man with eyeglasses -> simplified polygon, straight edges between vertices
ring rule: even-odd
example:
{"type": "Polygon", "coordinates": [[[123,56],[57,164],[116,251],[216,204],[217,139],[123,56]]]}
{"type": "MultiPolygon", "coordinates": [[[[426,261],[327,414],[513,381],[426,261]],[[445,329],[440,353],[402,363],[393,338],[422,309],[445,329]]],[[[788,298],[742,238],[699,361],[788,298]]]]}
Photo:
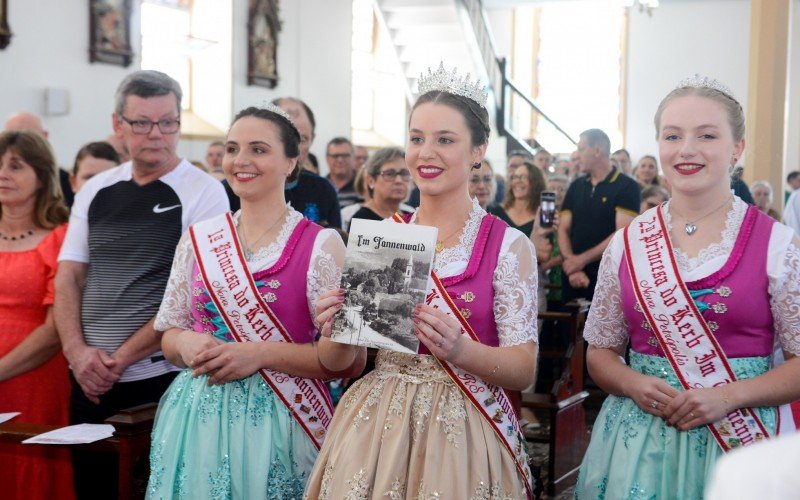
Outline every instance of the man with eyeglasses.
{"type": "Polygon", "coordinates": [[[335,137],[328,142],[326,150],[326,158],[330,171],[327,177],[333,185],[336,190],[338,195],[340,209],[355,203],[359,203],[363,201],[356,191],[354,184],[355,177],[354,158],[354,147],[349,139],[342,137],[335,137]]]}
{"type": "MultiPolygon", "coordinates": [[[[132,160],[91,178],[76,196],[66,237],[60,253],[56,284],[55,319],[64,352],[71,369],[70,424],[98,423],[125,408],[158,401],[176,374],[177,368],[167,362],[160,350],[160,333],[154,329],[154,317],[159,308],[170,273],[176,245],[191,224],[227,211],[228,202],[221,184],[176,154],[180,131],[180,105],[182,93],[179,84],[167,75],[156,71],[139,71],[126,76],[117,90],[112,118],[115,135],[123,141],[132,160]]],[[[115,456],[74,451],[72,457],[77,498],[113,497],[117,490],[117,467],[115,456]]],[[[187,273],[188,269],[176,268],[176,272],[187,273]]]]}

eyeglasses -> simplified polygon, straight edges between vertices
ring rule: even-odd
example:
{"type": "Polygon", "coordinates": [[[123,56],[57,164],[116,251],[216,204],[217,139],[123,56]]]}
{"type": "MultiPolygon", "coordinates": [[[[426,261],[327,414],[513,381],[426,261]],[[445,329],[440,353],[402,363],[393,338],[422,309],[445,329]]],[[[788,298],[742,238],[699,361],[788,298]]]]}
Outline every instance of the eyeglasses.
{"type": "Polygon", "coordinates": [[[512,182],[519,180],[520,181],[525,181],[529,180],[529,178],[527,174],[521,174],[517,175],[516,174],[509,176],[509,180],[512,182]]]}
{"type": "Polygon", "coordinates": [[[378,175],[384,179],[388,181],[393,181],[398,175],[403,181],[407,181],[411,178],[411,174],[409,170],[404,169],[402,170],[389,170],[381,171],[378,175]]]}
{"type": "Polygon", "coordinates": [[[336,161],[340,160],[344,160],[348,159],[352,157],[352,153],[340,153],[338,154],[328,154],[327,156],[336,161]]]}
{"type": "Polygon", "coordinates": [[[491,184],[494,177],[490,176],[484,176],[482,177],[478,176],[474,176],[469,179],[470,184],[476,185],[481,183],[486,184],[491,184]]]}
{"type": "Polygon", "coordinates": [[[130,125],[133,133],[139,135],[148,135],[156,124],[162,134],[173,134],[179,131],[180,125],[180,120],[176,119],[165,119],[157,121],[143,120],[131,120],[121,116],[122,120],[130,125]]]}

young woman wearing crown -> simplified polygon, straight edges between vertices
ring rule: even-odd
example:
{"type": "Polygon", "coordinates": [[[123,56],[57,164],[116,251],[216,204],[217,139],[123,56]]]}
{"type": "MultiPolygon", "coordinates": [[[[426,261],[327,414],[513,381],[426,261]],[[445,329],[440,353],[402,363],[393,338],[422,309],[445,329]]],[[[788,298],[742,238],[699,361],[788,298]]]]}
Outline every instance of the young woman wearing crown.
{"type": "MultiPolygon", "coordinates": [[[[395,218],[395,222],[437,226],[440,235],[427,303],[418,305],[413,316],[421,346],[418,356],[380,350],[375,370],[355,384],[343,397],[307,486],[306,497],[315,499],[366,498],[524,498],[532,493],[523,437],[505,390],[522,390],[530,385],[534,379],[537,349],[536,310],[537,269],[534,248],[528,238],[487,213],[468,194],[470,171],[479,167],[487,146],[489,130],[485,89],[441,68],[420,79],[420,96],[410,114],[406,162],[422,195],[419,210],[407,219],[395,218]]],[[[327,320],[342,301],[335,293],[323,294],[318,304],[325,334],[331,326],[327,320]]]]}
{"type": "Polygon", "coordinates": [[[766,216],[731,194],[729,172],[744,150],[744,118],[741,106],[721,83],[698,76],[684,81],[664,98],[654,116],[661,163],[672,190],[672,200],[640,215],[626,228],[617,232],[602,259],[596,293],[585,329],[590,375],[609,394],[595,423],[591,442],[581,467],[576,492],[576,498],[702,498],[707,478],[717,458],[734,447],[746,446],[775,435],[779,423],[776,406],[800,399],[800,334],[800,241],[791,229],[766,216]],[[774,344],[778,343],[788,361],[779,366],[772,366],[774,344]],[[622,358],[630,341],[630,367],[622,358]]]}
{"type": "Polygon", "coordinates": [[[345,248],[338,234],[308,221],[286,204],[283,186],[299,174],[298,165],[300,134],[287,114],[271,104],[243,109],[233,121],[226,140],[223,168],[227,180],[241,200],[241,210],[194,224],[179,242],[164,299],[155,322],[155,329],[164,332],[161,348],[174,365],[184,367],[161,399],[153,430],[147,498],[216,499],[220,498],[263,499],[300,498],[332,416],[332,403],[322,379],[336,375],[346,377],[360,373],[364,366],[365,349],[315,338],[317,331],[313,309],[320,293],[338,285],[345,248]]]}

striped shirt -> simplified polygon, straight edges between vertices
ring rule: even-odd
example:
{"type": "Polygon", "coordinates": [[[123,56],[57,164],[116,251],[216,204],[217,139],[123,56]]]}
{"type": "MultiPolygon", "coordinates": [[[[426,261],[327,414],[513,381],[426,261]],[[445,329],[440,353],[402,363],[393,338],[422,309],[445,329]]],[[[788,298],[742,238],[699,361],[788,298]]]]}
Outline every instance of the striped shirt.
{"type": "MultiPolygon", "coordinates": [[[[138,185],[132,179],[132,168],[130,162],[93,177],[77,194],[72,210],[68,232],[58,260],[88,263],[87,279],[83,293],[80,314],[84,337],[88,345],[102,349],[111,354],[133,334],[153,317],[159,309],[169,276],[175,249],[181,236],[191,224],[227,211],[228,203],[224,190],[217,180],[183,160],[176,168],[158,179],[145,185],[138,185]]],[[[177,369],[167,362],[160,351],[129,366],[119,380],[125,382],[151,378],[177,369]]]]}

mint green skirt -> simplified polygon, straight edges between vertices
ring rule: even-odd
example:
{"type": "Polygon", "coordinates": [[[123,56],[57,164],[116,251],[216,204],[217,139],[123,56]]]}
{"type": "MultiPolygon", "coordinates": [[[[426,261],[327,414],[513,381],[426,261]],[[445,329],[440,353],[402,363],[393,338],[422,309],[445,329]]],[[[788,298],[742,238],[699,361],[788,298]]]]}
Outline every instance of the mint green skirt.
{"type": "Polygon", "coordinates": [[[192,369],[186,369],[179,374],[161,399],[153,429],[150,456],[151,470],[147,492],[147,499],[300,499],[318,452],[282,402],[258,373],[242,379],[215,386],[207,386],[208,376],[192,377],[192,369]]]}
{"type": "MultiPolygon", "coordinates": [[[[715,463],[723,452],[706,426],[683,432],[666,425],[665,421],[641,410],[632,399],[611,395],[606,399],[594,424],[590,444],[581,466],[575,492],[575,499],[655,499],[702,499],[708,477],[715,463]]],[[[676,375],[665,358],[631,352],[631,368],[643,374],[664,379],[673,387],[682,390],[676,375]]],[[[765,373],[770,368],[770,358],[762,357],[729,359],[730,363],[738,379],[751,378],[765,373]]],[[[777,409],[769,407],[756,409],[767,429],[773,434],[776,427],[777,409]]]]}

